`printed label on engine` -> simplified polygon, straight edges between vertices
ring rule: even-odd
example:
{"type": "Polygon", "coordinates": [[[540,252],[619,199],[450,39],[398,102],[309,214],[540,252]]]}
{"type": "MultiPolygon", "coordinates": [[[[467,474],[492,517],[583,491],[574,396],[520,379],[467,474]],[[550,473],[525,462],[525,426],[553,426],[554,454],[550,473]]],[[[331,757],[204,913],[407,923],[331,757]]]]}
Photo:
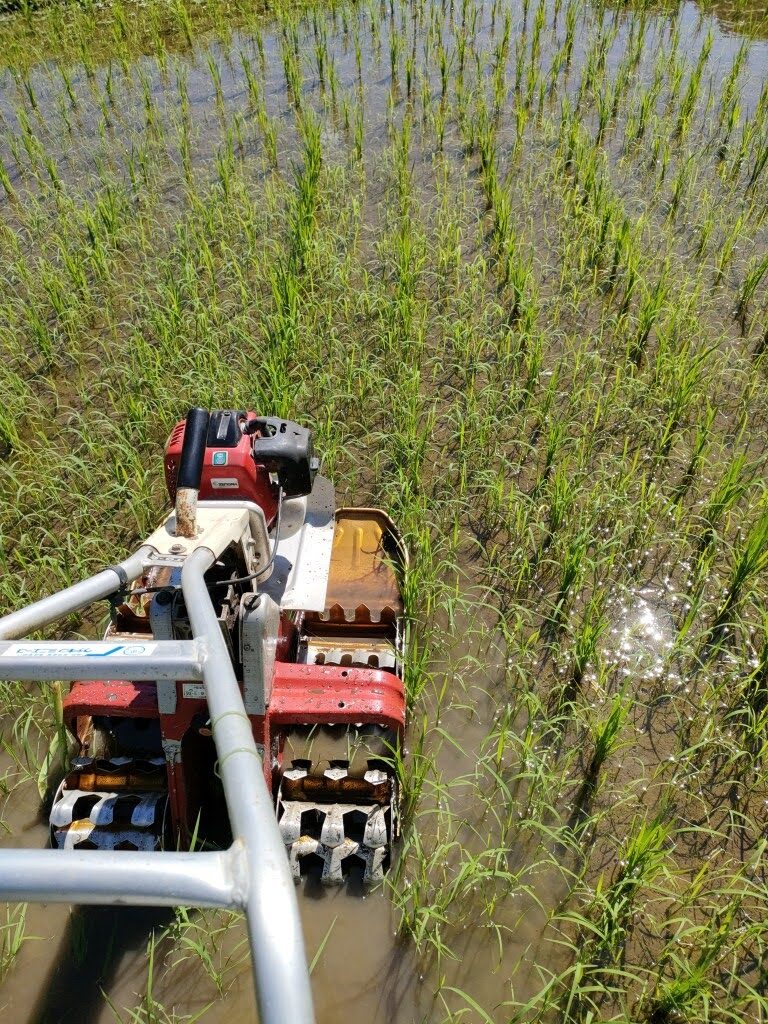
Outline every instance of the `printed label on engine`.
{"type": "Polygon", "coordinates": [[[240,486],[237,478],[211,478],[211,486],[216,489],[236,489],[240,486]]]}

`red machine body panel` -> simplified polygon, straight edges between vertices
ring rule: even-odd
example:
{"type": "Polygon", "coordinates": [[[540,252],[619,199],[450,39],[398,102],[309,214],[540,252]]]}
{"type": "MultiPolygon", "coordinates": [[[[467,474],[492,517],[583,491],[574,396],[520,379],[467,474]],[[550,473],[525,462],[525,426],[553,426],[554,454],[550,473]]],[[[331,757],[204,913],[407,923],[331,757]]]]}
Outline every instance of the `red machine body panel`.
{"type": "Polygon", "coordinates": [[[63,704],[64,721],[70,731],[76,734],[76,718],[97,715],[108,715],[153,718],[159,717],[155,682],[130,682],[123,680],[99,680],[97,681],[77,681],[73,683],[69,693],[64,699],[63,704]]]}
{"type": "Polygon", "coordinates": [[[272,695],[268,711],[268,719],[273,724],[321,724],[326,723],[377,724],[385,726],[399,735],[403,732],[405,705],[403,683],[394,673],[376,669],[302,664],[278,662],[275,667],[272,695]]]}
{"type": "MultiPolygon", "coordinates": [[[[272,694],[266,718],[250,715],[256,741],[268,745],[265,728],[271,732],[271,726],[324,723],[379,724],[401,735],[404,728],[404,694],[402,681],[395,674],[377,669],[321,666],[276,662],[272,694]]],[[[159,714],[155,683],[118,680],[88,681],[75,682],[63,703],[65,725],[76,735],[77,717],[98,716],[162,718],[164,739],[181,739],[196,714],[207,709],[203,696],[191,698],[183,695],[184,683],[178,681],[176,711],[172,714],[159,714]]]]}

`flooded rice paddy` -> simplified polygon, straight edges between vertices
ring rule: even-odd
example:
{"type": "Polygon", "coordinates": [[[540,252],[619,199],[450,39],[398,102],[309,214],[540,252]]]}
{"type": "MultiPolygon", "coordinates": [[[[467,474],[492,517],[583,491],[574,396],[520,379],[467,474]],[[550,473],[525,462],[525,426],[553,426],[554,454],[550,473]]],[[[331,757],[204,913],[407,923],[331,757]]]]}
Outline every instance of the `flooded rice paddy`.
{"type": "MultiPolygon", "coordinates": [[[[765,498],[768,192],[768,29],[758,4],[631,5],[566,0],[356,3],[255,11],[246,4],[150,4],[53,6],[9,12],[0,22],[0,458],[0,606],[10,608],[108,563],[150,531],[163,508],[162,441],[189,404],[251,407],[310,423],[343,503],[381,504],[403,528],[411,551],[408,739],[403,768],[404,835],[398,858],[381,892],[302,890],[300,900],[319,1024],[355,1014],[371,1022],[758,1022],[768,1013],[764,961],[768,929],[763,871],[768,705],[768,506],[765,498]]],[[[0,1009],[14,1022],[141,1022],[253,1020],[253,995],[243,926],[234,915],[32,906],[0,913],[0,1009]]],[[[36,689],[3,684],[2,845],[42,847],[48,838],[37,778],[55,725],[56,700],[36,689]]],[[[100,623],[71,620],[67,632],[95,636],[100,623]]]]}

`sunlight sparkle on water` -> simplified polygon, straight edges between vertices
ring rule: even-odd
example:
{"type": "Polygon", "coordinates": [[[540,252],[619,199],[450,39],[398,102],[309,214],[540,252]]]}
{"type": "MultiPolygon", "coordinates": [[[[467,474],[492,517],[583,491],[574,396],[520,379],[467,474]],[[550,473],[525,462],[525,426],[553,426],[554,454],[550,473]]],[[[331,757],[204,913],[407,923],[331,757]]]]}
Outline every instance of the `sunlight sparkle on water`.
{"type": "Polygon", "coordinates": [[[648,681],[660,679],[666,672],[668,654],[672,647],[675,635],[673,619],[664,602],[666,595],[661,588],[645,586],[616,596],[614,600],[616,615],[615,624],[610,631],[610,641],[603,653],[612,662],[622,669],[625,675],[637,675],[639,679],[648,681]]]}

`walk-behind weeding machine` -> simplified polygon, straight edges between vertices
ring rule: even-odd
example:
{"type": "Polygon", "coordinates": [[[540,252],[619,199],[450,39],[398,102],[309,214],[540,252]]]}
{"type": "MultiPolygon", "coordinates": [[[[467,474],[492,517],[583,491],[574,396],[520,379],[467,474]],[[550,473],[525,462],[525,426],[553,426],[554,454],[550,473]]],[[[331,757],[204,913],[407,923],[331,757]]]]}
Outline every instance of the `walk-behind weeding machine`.
{"type": "Polygon", "coordinates": [[[242,907],[246,910],[261,1018],[265,1024],[312,1021],[311,998],[293,884],[309,873],[327,884],[341,884],[350,872],[369,885],[382,879],[397,832],[397,782],[392,763],[404,726],[402,597],[398,583],[406,556],[394,524],[378,509],[335,508],[333,485],[319,474],[310,432],[297,424],[241,411],[193,409],[173,430],[166,449],[165,474],[174,510],[130,559],[0,620],[0,639],[11,641],[105,597],[111,602],[111,621],[102,642],[0,642],[0,679],[74,681],[64,704],[64,719],[75,753],[51,806],[52,851],[0,850],[0,898],[15,900],[242,907]]]}

